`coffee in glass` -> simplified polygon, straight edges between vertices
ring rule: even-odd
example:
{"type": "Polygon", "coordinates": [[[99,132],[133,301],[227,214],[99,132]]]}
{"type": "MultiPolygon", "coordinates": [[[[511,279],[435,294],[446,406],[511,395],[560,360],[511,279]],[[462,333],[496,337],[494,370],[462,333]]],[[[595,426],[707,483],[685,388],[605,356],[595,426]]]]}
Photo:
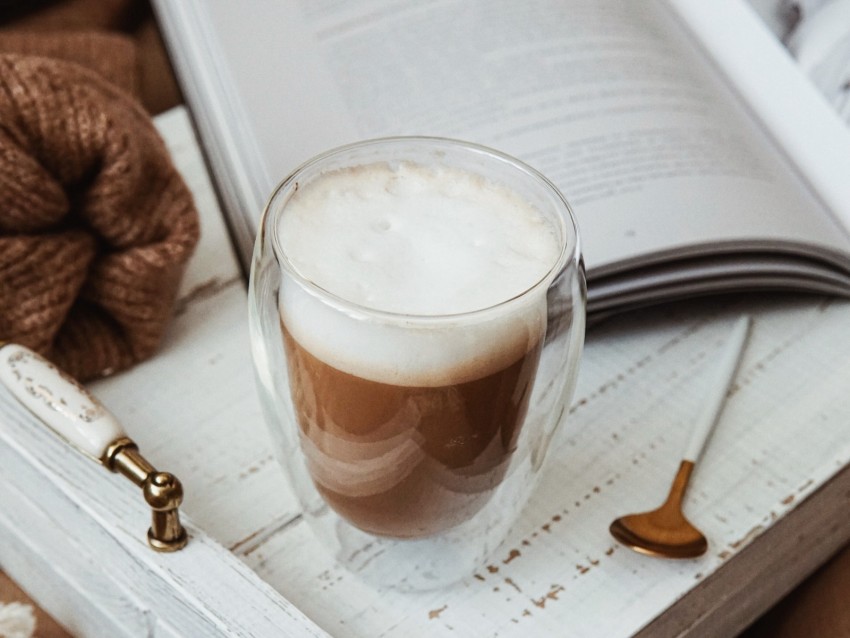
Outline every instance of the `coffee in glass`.
{"type": "Polygon", "coordinates": [[[488,149],[449,140],[395,137],[337,149],[306,164],[280,185],[265,212],[252,269],[251,296],[252,340],[264,407],[284,465],[305,508],[305,516],[344,564],[346,557],[380,545],[361,569],[349,561],[347,566],[385,583],[416,587],[431,586],[461,577],[503,536],[530,491],[554,429],[562,421],[573,388],[584,329],[584,282],[575,227],[565,200],[544,178],[519,162],[488,149]]]}

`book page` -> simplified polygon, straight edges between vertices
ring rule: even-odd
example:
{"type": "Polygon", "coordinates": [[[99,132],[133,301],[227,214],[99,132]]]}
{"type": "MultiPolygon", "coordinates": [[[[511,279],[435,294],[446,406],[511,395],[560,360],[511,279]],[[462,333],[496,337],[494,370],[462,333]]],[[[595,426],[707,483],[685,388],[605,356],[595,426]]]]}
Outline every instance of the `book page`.
{"type": "Polygon", "coordinates": [[[765,125],[786,156],[793,158],[796,167],[845,229],[850,229],[850,180],[847,176],[850,165],[850,131],[820,90],[811,90],[813,85],[779,41],[750,5],[736,0],[717,0],[709,4],[698,0],[670,0],[671,5],[686,27],[692,31],[713,61],[724,73],[734,88],[765,125]]]}
{"type": "MultiPolygon", "coordinates": [[[[307,158],[332,146],[370,137],[419,134],[457,137],[493,146],[525,160],[558,184],[576,211],[590,277],[658,260],[704,252],[705,248],[774,250],[781,246],[837,259],[848,240],[692,43],[664,4],[607,0],[464,2],[433,1],[413,4],[382,0],[355,3],[302,1],[298,11],[282,11],[269,2],[263,13],[275,29],[250,33],[233,26],[221,34],[232,61],[237,95],[248,101],[269,181],[268,188],[307,158]]],[[[216,20],[236,25],[235,6],[218,1],[212,8],[216,20]]]]}

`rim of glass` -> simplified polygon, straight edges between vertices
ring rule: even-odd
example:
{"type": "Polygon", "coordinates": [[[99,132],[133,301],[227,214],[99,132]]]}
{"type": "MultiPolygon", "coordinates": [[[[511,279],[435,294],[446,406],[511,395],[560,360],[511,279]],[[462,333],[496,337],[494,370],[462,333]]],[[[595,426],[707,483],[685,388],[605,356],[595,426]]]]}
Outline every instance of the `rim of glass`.
{"type": "MultiPolygon", "coordinates": [[[[435,136],[387,136],[354,142],[335,147],[314,156],[297,167],[274,188],[264,208],[261,223],[261,233],[277,229],[278,221],[286,207],[286,202],[272,210],[275,203],[305,171],[333,157],[357,149],[371,146],[420,143],[436,147],[445,146],[458,148],[491,157],[510,166],[538,182],[552,194],[562,210],[566,213],[558,216],[564,235],[560,251],[552,265],[540,279],[518,294],[489,306],[463,312],[442,314],[423,314],[396,312],[375,308],[357,303],[328,290],[300,273],[280,245],[278,232],[271,232],[272,253],[276,262],[305,289],[323,300],[341,308],[395,321],[437,322],[443,320],[454,320],[495,312],[529,295],[534,291],[549,284],[569,262],[579,262],[580,242],[577,223],[571,207],[561,192],[547,177],[526,163],[508,154],[483,145],[452,138],[435,136]],[[271,223],[271,229],[266,228],[266,223],[271,223]]],[[[376,158],[375,162],[384,161],[376,158]]]]}

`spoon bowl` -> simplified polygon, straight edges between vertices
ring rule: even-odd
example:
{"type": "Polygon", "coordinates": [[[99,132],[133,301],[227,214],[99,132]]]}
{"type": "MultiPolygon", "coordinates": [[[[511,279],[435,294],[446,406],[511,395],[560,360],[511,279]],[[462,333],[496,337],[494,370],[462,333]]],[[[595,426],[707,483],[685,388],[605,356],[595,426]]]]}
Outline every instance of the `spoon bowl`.
{"type": "Polygon", "coordinates": [[[686,519],[681,508],[683,495],[694,466],[693,462],[683,461],[675,478],[669,495],[664,504],[655,510],[623,516],[613,521],[608,529],[615,539],[634,550],[648,555],[675,558],[692,558],[702,555],[707,551],[708,543],[706,537],[686,519]]]}

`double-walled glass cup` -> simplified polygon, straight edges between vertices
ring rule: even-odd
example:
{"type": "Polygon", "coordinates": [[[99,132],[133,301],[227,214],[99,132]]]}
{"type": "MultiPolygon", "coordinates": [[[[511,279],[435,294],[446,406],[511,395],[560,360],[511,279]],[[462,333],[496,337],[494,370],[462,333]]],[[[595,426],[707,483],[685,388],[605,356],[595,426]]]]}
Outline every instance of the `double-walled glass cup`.
{"type": "MultiPolygon", "coordinates": [[[[584,339],[586,292],[576,224],[566,200],[548,180],[525,164],[494,150],[454,140],[418,137],[374,139],[332,150],[305,163],[277,186],[263,214],[252,263],[249,296],[251,341],[262,404],[277,454],[316,536],[343,566],[375,584],[410,589],[434,588],[471,575],[505,537],[533,489],[554,433],[566,421],[584,339]],[[295,195],[320,177],[340,171],[368,174],[372,167],[397,167],[402,165],[420,167],[435,181],[470,175],[508,191],[538,212],[541,228],[558,244],[542,274],[519,293],[481,307],[454,312],[410,313],[374,307],[337,290],[332,282],[318,285],[289,254],[281,233],[295,195]]],[[[342,228],[321,228],[316,243],[357,226],[360,203],[342,228]]],[[[464,278],[462,255],[452,254],[450,278],[464,278]]],[[[423,268],[447,268],[438,256],[423,268]]],[[[469,241],[481,247],[480,235],[469,241]]],[[[487,223],[480,230],[486,239],[487,223]]]]}

